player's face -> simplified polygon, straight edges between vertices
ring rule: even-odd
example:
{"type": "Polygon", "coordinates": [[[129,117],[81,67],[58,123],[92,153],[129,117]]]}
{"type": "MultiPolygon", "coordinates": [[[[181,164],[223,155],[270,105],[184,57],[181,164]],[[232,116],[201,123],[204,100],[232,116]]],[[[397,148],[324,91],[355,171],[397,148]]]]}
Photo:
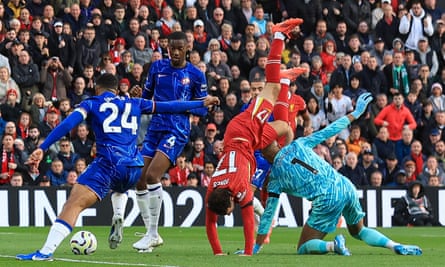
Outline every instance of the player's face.
{"type": "Polygon", "coordinates": [[[184,67],[186,63],[186,41],[184,40],[171,40],[168,47],[171,60],[171,65],[174,67],[184,67]]]}
{"type": "Polygon", "coordinates": [[[230,215],[233,211],[235,207],[235,203],[233,198],[232,196],[230,200],[231,204],[230,207],[227,208],[226,215],[230,215]]]}

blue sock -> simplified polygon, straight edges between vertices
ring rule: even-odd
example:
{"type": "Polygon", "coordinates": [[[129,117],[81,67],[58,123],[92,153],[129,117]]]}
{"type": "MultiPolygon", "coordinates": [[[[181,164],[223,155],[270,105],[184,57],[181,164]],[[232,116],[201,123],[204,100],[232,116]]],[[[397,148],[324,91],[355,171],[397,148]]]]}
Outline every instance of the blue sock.
{"type": "Polygon", "coordinates": [[[297,252],[299,254],[324,254],[328,253],[327,246],[327,242],[319,239],[314,239],[310,240],[301,245],[297,252]]]}
{"type": "Polygon", "coordinates": [[[363,240],[365,243],[371,246],[380,247],[384,247],[384,249],[390,240],[390,239],[381,233],[376,230],[365,227],[363,227],[361,231],[360,231],[358,235],[359,239],[363,240]]]}

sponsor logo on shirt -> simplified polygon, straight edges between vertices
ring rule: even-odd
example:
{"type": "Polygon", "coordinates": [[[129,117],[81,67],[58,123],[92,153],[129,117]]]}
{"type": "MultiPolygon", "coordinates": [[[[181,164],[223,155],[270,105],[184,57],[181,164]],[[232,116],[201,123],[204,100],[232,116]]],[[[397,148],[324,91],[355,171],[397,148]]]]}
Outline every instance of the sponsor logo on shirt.
{"type": "Polygon", "coordinates": [[[182,79],[181,82],[182,85],[186,85],[190,84],[190,79],[187,77],[186,77],[182,79]]]}

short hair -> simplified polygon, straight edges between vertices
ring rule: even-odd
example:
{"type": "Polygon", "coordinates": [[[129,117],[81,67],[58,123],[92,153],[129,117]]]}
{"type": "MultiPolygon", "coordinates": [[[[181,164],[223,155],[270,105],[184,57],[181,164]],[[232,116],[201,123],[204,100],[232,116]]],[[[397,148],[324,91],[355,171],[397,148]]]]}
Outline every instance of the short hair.
{"type": "Polygon", "coordinates": [[[182,32],[176,31],[178,32],[174,32],[169,35],[168,36],[169,41],[176,40],[182,40],[187,41],[187,37],[185,33],[181,31],[182,32]]]}
{"type": "Polygon", "coordinates": [[[223,188],[215,188],[210,194],[208,200],[207,206],[210,210],[219,215],[226,215],[227,211],[227,210],[231,205],[231,192],[229,189],[223,188]]]}
{"type": "Polygon", "coordinates": [[[105,73],[103,74],[97,78],[96,83],[97,86],[99,86],[104,89],[108,89],[117,90],[118,88],[118,81],[115,75],[109,73],[105,73]]]}

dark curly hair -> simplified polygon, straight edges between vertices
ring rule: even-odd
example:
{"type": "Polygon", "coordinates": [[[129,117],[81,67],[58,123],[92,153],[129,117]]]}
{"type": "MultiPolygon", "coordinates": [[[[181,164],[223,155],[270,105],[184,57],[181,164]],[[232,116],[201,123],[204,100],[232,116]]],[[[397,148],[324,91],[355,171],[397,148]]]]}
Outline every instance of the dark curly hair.
{"type": "Polygon", "coordinates": [[[223,188],[217,188],[208,196],[207,206],[210,210],[219,215],[225,215],[227,214],[227,210],[231,205],[231,191],[227,189],[223,188]]]}

